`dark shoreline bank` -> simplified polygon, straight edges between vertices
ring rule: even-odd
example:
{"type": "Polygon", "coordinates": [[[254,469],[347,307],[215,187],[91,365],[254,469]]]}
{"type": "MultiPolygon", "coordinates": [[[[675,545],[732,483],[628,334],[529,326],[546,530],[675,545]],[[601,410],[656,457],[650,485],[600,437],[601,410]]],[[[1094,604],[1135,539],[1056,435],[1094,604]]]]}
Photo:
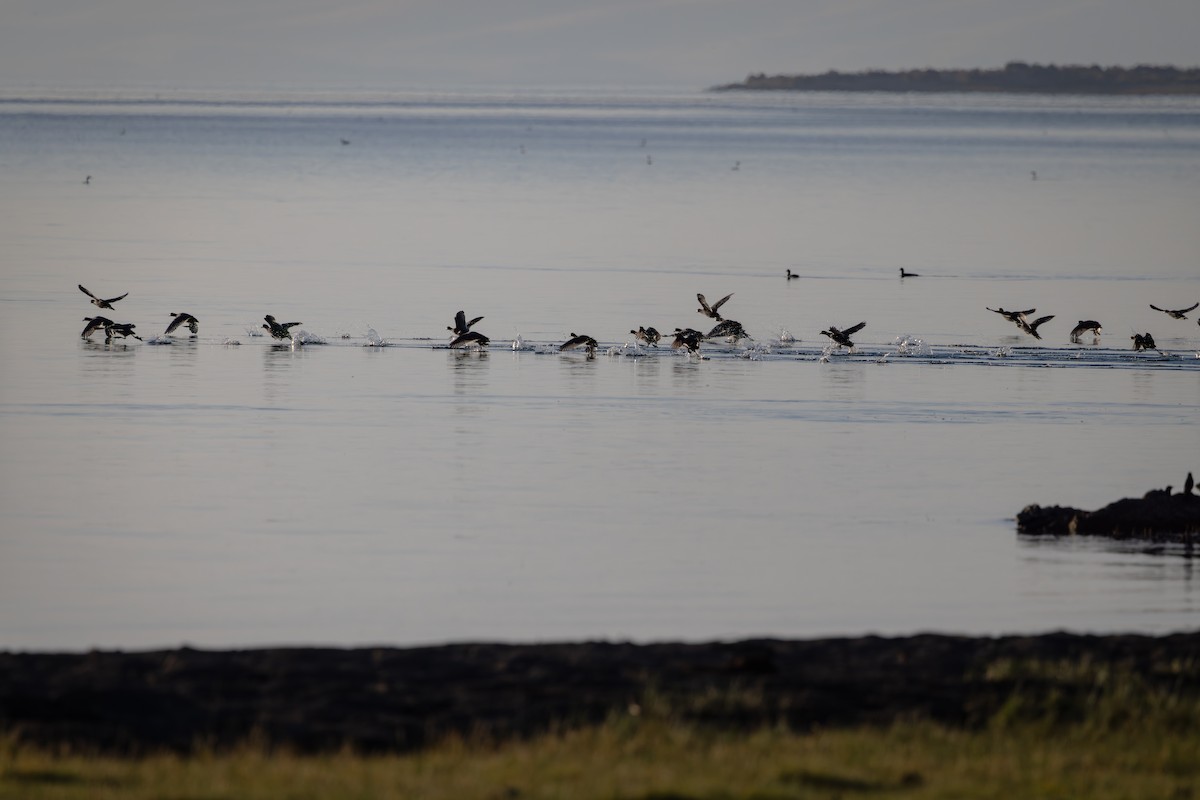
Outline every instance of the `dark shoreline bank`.
{"type": "Polygon", "coordinates": [[[1200,95],[1200,68],[1182,69],[1170,66],[1140,65],[1132,68],[1071,65],[1060,66],[1011,62],[999,69],[918,69],[902,71],[873,70],[851,73],[831,71],[820,74],[775,75],[753,74],[740,82],[711,87],[715,91],[763,90],[788,91],[942,93],[961,92],[1044,94],[1123,95],[1200,95]]]}
{"type": "Polygon", "coordinates": [[[238,746],[247,741],[312,753],[350,747],[361,752],[401,752],[426,746],[449,734],[484,734],[500,740],[604,721],[615,714],[636,713],[640,705],[666,706],[679,719],[733,729],[785,723],[795,729],[888,724],[899,720],[926,719],[952,726],[982,726],[1017,699],[1028,710],[1051,704],[1058,716],[1081,713],[1107,685],[1102,675],[1125,674],[1145,686],[1193,696],[1200,694],[1200,635],[1200,631],[1162,636],[1053,634],[991,638],[930,635],[686,644],[571,643],[536,645],[464,644],[417,648],[206,650],[182,649],[146,652],[0,653],[0,730],[18,743],[122,755],[238,746]]]}

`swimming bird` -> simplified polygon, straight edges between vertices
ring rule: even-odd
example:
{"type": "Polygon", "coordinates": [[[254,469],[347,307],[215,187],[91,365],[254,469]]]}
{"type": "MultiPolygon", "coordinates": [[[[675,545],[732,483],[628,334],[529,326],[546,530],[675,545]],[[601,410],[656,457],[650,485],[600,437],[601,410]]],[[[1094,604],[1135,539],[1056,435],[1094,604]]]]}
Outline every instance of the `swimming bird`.
{"type": "Polygon", "coordinates": [[[273,316],[268,314],[264,318],[266,322],[261,328],[268,330],[271,336],[277,339],[284,340],[292,338],[289,328],[303,324],[300,322],[278,323],[273,316]]]}
{"type": "Polygon", "coordinates": [[[797,279],[801,277],[797,274],[793,274],[789,267],[786,271],[786,279],[788,280],[797,279]]]}
{"type": "Polygon", "coordinates": [[[170,334],[181,326],[187,326],[193,335],[198,333],[198,321],[192,314],[171,312],[170,316],[173,318],[166,329],[165,334],[170,334]]]}
{"type": "Polygon", "coordinates": [[[135,324],[131,323],[116,323],[111,321],[105,326],[106,342],[110,342],[118,335],[124,338],[131,336],[140,341],[144,340],[134,333],[135,324]]]}
{"type": "Polygon", "coordinates": [[[1149,305],[1151,309],[1163,312],[1176,319],[1187,319],[1186,313],[1200,307],[1200,301],[1190,307],[1176,310],[1170,310],[1158,307],[1152,304],[1149,305]]]}
{"type": "Polygon", "coordinates": [[[650,346],[657,347],[662,335],[653,327],[648,327],[640,326],[636,331],[631,329],[629,333],[634,334],[638,340],[650,346]]]}
{"type": "Polygon", "coordinates": [[[1070,333],[1070,338],[1072,342],[1078,342],[1082,334],[1090,330],[1095,337],[1099,337],[1102,330],[1101,324],[1097,321],[1093,320],[1080,320],[1070,333]]]}
{"type": "Polygon", "coordinates": [[[581,335],[571,332],[571,338],[560,346],[560,352],[582,347],[585,348],[589,356],[593,355],[599,343],[592,337],[585,335],[581,335]]]}
{"type": "Polygon", "coordinates": [[[671,346],[676,349],[685,348],[691,353],[699,352],[700,343],[705,336],[699,331],[689,328],[684,329],[676,328],[674,340],[671,346]]]}
{"type": "Polygon", "coordinates": [[[732,292],[710,306],[707,302],[704,295],[698,293],[697,298],[701,306],[696,311],[719,322],[724,319],[719,313],[719,308],[733,296],[732,292]]]}
{"type": "Polygon", "coordinates": [[[109,299],[102,299],[97,297],[80,284],[78,287],[82,292],[92,298],[91,303],[102,309],[115,309],[112,304],[126,297],[128,292],[120,296],[109,299]]]}
{"type": "Polygon", "coordinates": [[[900,269],[900,276],[902,279],[908,277],[920,277],[920,275],[916,273],[908,272],[902,267],[900,269]]]}
{"type": "Polygon", "coordinates": [[[483,319],[485,317],[479,316],[467,322],[464,311],[460,310],[455,314],[455,323],[453,327],[447,326],[447,330],[452,331],[452,337],[457,337],[468,332],[470,328],[483,319]]]}
{"type": "Polygon", "coordinates": [[[1023,316],[1016,323],[1019,328],[1024,332],[1040,340],[1041,336],[1037,331],[1038,327],[1054,318],[1053,314],[1036,319],[1033,323],[1029,323],[1023,316]]]}
{"type": "Polygon", "coordinates": [[[1133,348],[1137,351],[1149,349],[1157,349],[1156,344],[1151,334],[1148,332],[1144,334],[1139,334],[1135,333],[1131,338],[1133,342],[1133,348]]]}
{"type": "Polygon", "coordinates": [[[740,338],[752,339],[739,322],[732,320],[723,320],[714,327],[704,338],[707,339],[726,338],[731,339],[735,345],[740,338]]]}
{"type": "Polygon", "coordinates": [[[820,333],[827,336],[838,345],[843,347],[852,348],[855,346],[849,337],[865,327],[866,322],[864,321],[842,331],[831,325],[827,330],[822,330],[820,333]]]}
{"type": "Polygon", "coordinates": [[[490,338],[483,334],[475,331],[465,331],[452,340],[449,346],[452,348],[465,347],[472,345],[476,345],[481,348],[489,346],[490,338]]]}
{"type": "Polygon", "coordinates": [[[81,338],[90,339],[94,332],[109,325],[113,324],[113,321],[105,317],[100,316],[83,318],[87,323],[81,334],[81,338]]]}

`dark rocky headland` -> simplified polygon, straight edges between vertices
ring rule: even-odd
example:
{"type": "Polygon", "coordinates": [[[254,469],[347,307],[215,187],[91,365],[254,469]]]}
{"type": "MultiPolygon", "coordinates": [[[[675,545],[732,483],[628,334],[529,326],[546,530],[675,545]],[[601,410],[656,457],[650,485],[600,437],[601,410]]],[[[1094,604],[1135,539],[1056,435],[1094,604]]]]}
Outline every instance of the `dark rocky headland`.
{"type": "Polygon", "coordinates": [[[717,91],[742,90],[830,91],[845,92],[962,92],[1133,95],[1200,94],[1200,68],[1141,65],[1129,68],[1073,65],[1061,66],[1011,62],[1000,69],[961,69],[949,70],[921,69],[902,71],[873,70],[853,73],[830,71],[820,74],[796,75],[751,75],[741,82],[712,87],[717,91]]]}
{"type": "Polygon", "coordinates": [[[1088,511],[1070,507],[1029,505],[1017,514],[1017,529],[1020,534],[1062,536],[1071,535],[1100,536],[1118,539],[1133,539],[1157,542],[1173,542],[1191,545],[1194,540],[1200,544],[1200,496],[1191,492],[1192,487],[1188,484],[1186,492],[1172,493],[1171,488],[1148,491],[1142,498],[1124,498],[1095,511],[1088,511]]]}
{"type": "Polygon", "coordinates": [[[1200,696],[1200,631],[1163,636],[1054,634],[993,638],[930,635],[692,644],[579,643],[534,645],[468,644],[400,649],[276,649],[205,651],[186,648],[156,652],[0,653],[0,733],[15,743],[123,755],[239,746],[247,742],[311,753],[349,747],[362,752],[401,752],[432,744],[448,734],[483,735],[499,740],[610,720],[615,715],[665,712],[682,721],[738,729],[783,723],[799,731],[924,719],[951,726],[978,727],[1015,708],[1061,720],[1087,713],[1124,674],[1133,685],[1187,699],[1200,696]]]}

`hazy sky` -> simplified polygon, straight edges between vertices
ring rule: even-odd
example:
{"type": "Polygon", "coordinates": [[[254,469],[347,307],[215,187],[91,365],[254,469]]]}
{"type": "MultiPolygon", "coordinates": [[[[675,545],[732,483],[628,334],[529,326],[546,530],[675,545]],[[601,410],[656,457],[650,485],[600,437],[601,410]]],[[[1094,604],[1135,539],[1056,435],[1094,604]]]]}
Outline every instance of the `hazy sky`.
{"type": "Polygon", "coordinates": [[[999,66],[1010,60],[1063,63],[1200,65],[1200,3],[1195,0],[690,0],[341,0],[335,3],[318,0],[4,0],[0,8],[0,84],[7,87],[120,85],[195,86],[349,85],[411,87],[501,83],[706,86],[740,79],[753,72],[809,72],[833,69],[999,66]]]}

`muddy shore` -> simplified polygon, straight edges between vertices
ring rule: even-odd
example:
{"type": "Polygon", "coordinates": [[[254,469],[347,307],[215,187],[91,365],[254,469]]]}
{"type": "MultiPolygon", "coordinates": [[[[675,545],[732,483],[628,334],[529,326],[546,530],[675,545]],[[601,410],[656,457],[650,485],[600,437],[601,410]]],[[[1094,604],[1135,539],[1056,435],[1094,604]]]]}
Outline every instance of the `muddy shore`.
{"type": "Polygon", "coordinates": [[[411,751],[453,732],[507,738],[604,720],[614,714],[638,714],[666,706],[679,717],[729,727],[785,722],[799,730],[924,718],[955,726],[982,725],[1016,694],[1036,704],[1041,697],[1087,703],[1097,688],[1085,675],[1098,666],[1126,671],[1149,683],[1200,694],[1200,631],[1159,637],[1056,634],[1022,637],[980,638],[931,635],[693,644],[574,643],[537,645],[465,644],[419,648],[200,650],[186,648],[154,652],[0,653],[0,730],[20,742],[120,754],[231,747],[248,740],[310,752],[350,747],[366,752],[411,751]],[[1070,679],[1021,664],[1086,664],[1089,670],[1062,670],[1070,679]]]}

